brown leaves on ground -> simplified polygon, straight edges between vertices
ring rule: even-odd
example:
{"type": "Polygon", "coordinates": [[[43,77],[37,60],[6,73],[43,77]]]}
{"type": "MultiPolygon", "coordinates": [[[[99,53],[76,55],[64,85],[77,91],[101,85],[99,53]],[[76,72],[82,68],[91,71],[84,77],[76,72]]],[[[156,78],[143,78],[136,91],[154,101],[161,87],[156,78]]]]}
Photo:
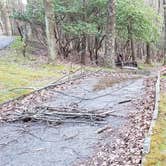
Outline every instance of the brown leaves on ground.
{"type": "MultiPolygon", "coordinates": [[[[112,132],[111,130],[104,132],[105,137],[108,141],[103,145],[99,145],[94,156],[88,160],[78,165],[85,166],[137,166],[141,165],[142,153],[144,139],[147,131],[148,131],[152,117],[152,115],[154,108],[154,101],[155,79],[150,78],[145,81],[145,86],[146,86],[144,95],[143,95],[141,100],[139,102],[138,100],[133,103],[138,110],[129,115],[127,123],[119,128],[118,128],[116,132],[112,132]],[[115,141],[109,142],[109,137],[110,139],[115,141]],[[116,133],[114,135],[111,133],[116,133]]],[[[74,83],[69,81],[65,86],[57,86],[53,88],[49,89],[44,89],[38,92],[33,93],[19,100],[7,103],[0,107],[0,116],[6,116],[8,112],[15,111],[21,111],[26,109],[30,107],[33,107],[49,99],[54,95],[55,95],[53,89],[60,90],[60,89],[69,88],[74,83]]],[[[76,84],[80,82],[78,79],[75,83],[76,84]]]]}
{"type": "Polygon", "coordinates": [[[103,76],[100,79],[94,87],[94,91],[99,91],[105,89],[109,87],[111,87],[116,84],[129,80],[139,78],[139,77],[140,76],[131,74],[125,73],[113,73],[109,75],[108,74],[103,76]]]}
{"type": "Polygon", "coordinates": [[[85,162],[79,165],[84,166],[141,166],[142,156],[143,144],[145,136],[150,126],[151,121],[154,108],[155,80],[155,79],[150,78],[145,81],[146,89],[145,87],[145,92],[146,96],[144,95],[140,101],[135,101],[135,103],[132,103],[137,107],[137,111],[129,115],[129,120],[126,125],[122,126],[121,128],[117,129],[116,133],[118,133],[118,135],[112,135],[112,133],[107,133],[106,136],[111,138],[114,137],[114,142],[108,143],[104,145],[101,146],[92,158],[85,162]]]}

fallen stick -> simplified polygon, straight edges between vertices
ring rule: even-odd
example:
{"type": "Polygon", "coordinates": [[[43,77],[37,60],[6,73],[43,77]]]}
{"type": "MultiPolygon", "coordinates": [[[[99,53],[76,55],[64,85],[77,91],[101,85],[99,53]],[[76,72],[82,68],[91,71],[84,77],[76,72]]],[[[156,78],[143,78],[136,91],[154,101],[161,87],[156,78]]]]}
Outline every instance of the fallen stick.
{"type": "Polygon", "coordinates": [[[104,127],[97,130],[96,133],[99,134],[100,134],[111,128],[111,126],[109,125],[105,126],[104,127]]]}
{"type": "Polygon", "coordinates": [[[51,112],[45,110],[44,112],[43,110],[40,112],[23,112],[20,114],[10,115],[5,119],[2,120],[9,122],[24,121],[22,122],[38,121],[44,121],[48,122],[61,124],[62,123],[83,123],[87,122],[98,123],[99,125],[99,122],[104,121],[105,115],[96,114],[92,113],[83,112],[77,113],[79,112],[71,112],[55,111],[55,110],[51,112]]]}
{"type": "Polygon", "coordinates": [[[104,109],[94,110],[89,110],[77,108],[67,107],[57,107],[41,106],[37,106],[32,109],[28,110],[25,110],[22,112],[11,113],[6,116],[1,120],[8,122],[12,122],[21,121],[26,122],[35,121],[41,121],[59,124],[64,123],[87,123],[106,124],[104,123],[98,123],[100,122],[104,122],[106,117],[111,115],[111,114],[116,111],[105,111],[109,109],[106,109],[104,112],[104,109]]]}
{"type": "Polygon", "coordinates": [[[109,116],[113,113],[117,111],[106,111],[108,112],[103,112],[99,114],[104,117],[105,117],[109,116]]]}
{"type": "Polygon", "coordinates": [[[72,136],[70,136],[64,139],[65,141],[74,139],[74,138],[78,136],[79,134],[78,133],[72,136]]]}
{"type": "Polygon", "coordinates": [[[112,113],[116,111],[110,111],[104,112],[94,113],[100,111],[102,111],[100,110],[105,111],[102,109],[89,111],[85,109],[81,110],[78,108],[72,108],[68,107],[70,108],[62,107],[64,108],[53,107],[45,106],[47,107],[43,106],[45,107],[40,106],[42,107],[34,107],[37,109],[42,109],[51,111],[52,112],[47,112],[45,113],[51,115],[56,114],[56,115],[77,116],[87,116],[92,117],[94,116],[104,118],[108,116],[112,113]],[[63,110],[64,111],[59,111],[59,110],[63,110]]]}
{"type": "Polygon", "coordinates": [[[14,88],[9,90],[9,91],[22,90],[31,90],[35,91],[39,89],[38,88],[32,87],[22,87],[18,88],[14,88]]]}
{"type": "Polygon", "coordinates": [[[122,104],[127,103],[133,101],[131,99],[129,100],[127,100],[119,102],[118,104],[122,104]]]}
{"type": "Polygon", "coordinates": [[[55,81],[50,84],[46,85],[47,86],[42,87],[28,93],[29,94],[20,95],[22,96],[6,101],[8,102],[0,103],[0,109],[5,105],[13,102],[21,100],[26,97],[37,92],[39,93],[43,90],[45,90],[53,88],[57,86],[58,86],[68,83],[68,82],[77,80],[89,75],[94,75],[92,74],[97,73],[101,71],[103,69],[100,69],[92,73],[86,75],[76,74],[76,72],[80,70],[80,68],[78,69],[74,72],[71,74],[70,75],[71,79],[70,80],[68,79],[69,75],[66,75],[55,81]]]}
{"type": "MultiPolygon", "coordinates": [[[[66,112],[60,111],[53,109],[52,110],[54,112],[47,112],[43,114],[47,115],[51,115],[49,116],[55,115],[53,116],[60,115],[68,117],[68,116],[71,117],[99,117],[104,118],[105,116],[105,114],[101,115],[103,114],[86,113],[87,112],[66,112]]],[[[48,109],[50,110],[52,109],[48,109]]]]}
{"type": "Polygon", "coordinates": [[[72,120],[62,119],[64,120],[60,119],[54,119],[42,117],[36,117],[30,116],[32,117],[28,116],[30,117],[26,116],[28,117],[20,117],[13,119],[6,120],[6,121],[11,123],[12,122],[16,122],[20,121],[27,122],[32,122],[41,121],[49,123],[52,123],[57,125],[67,123],[78,123],[93,124],[107,124],[106,122],[102,121],[94,121],[88,120],[90,121],[86,120],[78,120],[74,119],[72,120]]]}

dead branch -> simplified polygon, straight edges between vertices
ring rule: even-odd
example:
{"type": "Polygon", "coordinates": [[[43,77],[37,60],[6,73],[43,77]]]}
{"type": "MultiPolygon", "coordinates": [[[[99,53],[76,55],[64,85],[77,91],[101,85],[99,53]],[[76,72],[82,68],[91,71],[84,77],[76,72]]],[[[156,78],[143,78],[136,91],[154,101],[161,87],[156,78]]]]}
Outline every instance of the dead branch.
{"type": "Polygon", "coordinates": [[[74,138],[78,136],[79,134],[77,132],[77,134],[67,137],[64,139],[65,141],[74,139],[74,138]]]}
{"type": "Polygon", "coordinates": [[[109,125],[107,125],[101,128],[96,131],[97,134],[100,134],[106,131],[107,130],[111,129],[111,126],[109,125]]]}
{"type": "Polygon", "coordinates": [[[86,110],[78,110],[75,108],[63,108],[45,107],[35,107],[35,108],[18,113],[15,114],[11,113],[11,115],[6,116],[6,120],[4,117],[3,120],[3,121],[12,122],[20,121],[27,122],[33,122],[40,121],[52,123],[56,124],[56,125],[64,123],[88,123],[105,124],[105,122],[104,122],[106,117],[109,116],[108,112],[105,113],[107,114],[101,113],[93,113],[96,111],[89,112],[86,110]]]}
{"type": "Polygon", "coordinates": [[[133,101],[131,99],[129,100],[127,100],[119,102],[118,104],[122,104],[127,103],[133,101]]]}
{"type": "Polygon", "coordinates": [[[38,88],[35,92],[35,90],[29,93],[16,98],[8,101],[1,104],[0,105],[0,110],[2,106],[6,104],[12,103],[13,102],[18,101],[22,99],[27,96],[28,96],[37,92],[39,93],[43,90],[51,89],[57,87],[55,86],[59,86],[67,83],[71,81],[75,81],[85,77],[85,76],[89,76],[99,72],[103,70],[101,69],[100,69],[91,73],[87,74],[80,72],[82,73],[76,73],[78,72],[82,69],[80,68],[78,69],[71,73],[71,72],[68,74],[53,82],[41,88],[38,88]]]}
{"type": "Polygon", "coordinates": [[[19,88],[14,88],[9,90],[9,91],[22,90],[27,90],[25,89],[29,90],[29,89],[37,91],[36,90],[38,89],[34,87],[21,87],[19,88]]]}

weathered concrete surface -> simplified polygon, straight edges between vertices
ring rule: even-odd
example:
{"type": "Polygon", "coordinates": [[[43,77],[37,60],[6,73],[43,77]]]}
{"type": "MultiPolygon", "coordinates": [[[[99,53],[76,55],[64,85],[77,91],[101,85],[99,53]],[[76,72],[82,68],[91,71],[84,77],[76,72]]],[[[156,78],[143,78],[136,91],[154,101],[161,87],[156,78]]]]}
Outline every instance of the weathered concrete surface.
{"type": "Polygon", "coordinates": [[[0,36],[0,50],[1,50],[9,46],[10,46],[10,45],[14,40],[14,38],[10,36],[0,36]]]}
{"type": "MultiPolygon", "coordinates": [[[[101,134],[97,134],[96,131],[104,125],[78,124],[66,124],[55,127],[51,127],[47,125],[35,123],[23,124],[18,123],[14,124],[0,124],[0,166],[62,166],[72,166],[75,162],[86,159],[92,155],[96,146],[104,143],[114,141],[113,137],[106,138],[101,134]]],[[[131,99],[133,100],[141,98],[144,91],[142,90],[144,87],[143,82],[143,78],[135,80],[130,80],[116,85],[112,87],[109,87],[104,90],[94,91],[94,85],[98,82],[99,78],[92,77],[84,80],[79,84],[71,86],[69,89],[61,91],[63,94],[54,91],[55,95],[50,101],[47,101],[42,105],[47,106],[61,107],[76,106],[78,110],[80,108],[91,110],[100,109],[114,111],[114,116],[109,117],[106,122],[111,125],[112,135],[116,135],[116,129],[123,125],[129,120],[126,118],[129,113],[135,110],[131,102],[122,104],[117,104],[120,102],[131,99]]]]}

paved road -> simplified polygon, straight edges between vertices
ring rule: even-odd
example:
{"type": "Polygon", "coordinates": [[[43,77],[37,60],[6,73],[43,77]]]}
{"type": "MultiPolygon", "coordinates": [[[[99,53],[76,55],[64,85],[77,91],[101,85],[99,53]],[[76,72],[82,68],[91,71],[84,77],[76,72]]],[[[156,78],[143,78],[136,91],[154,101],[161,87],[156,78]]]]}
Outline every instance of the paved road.
{"type": "Polygon", "coordinates": [[[9,46],[14,40],[14,38],[9,36],[0,36],[0,50],[1,50],[9,46]]]}
{"type": "Polygon", "coordinates": [[[135,80],[130,80],[99,91],[94,91],[94,88],[100,79],[103,80],[103,78],[92,76],[83,80],[77,84],[73,84],[70,88],[62,91],[67,95],[57,93],[49,100],[42,104],[42,106],[48,106],[58,108],[68,108],[76,106],[76,110],[96,110],[114,111],[114,116],[107,118],[108,124],[111,124],[111,131],[108,138],[97,133],[96,131],[102,128],[102,125],[91,125],[87,123],[83,124],[73,123],[67,123],[56,127],[46,126],[43,124],[32,123],[26,124],[21,123],[10,124],[0,123],[0,166],[28,166],[32,165],[45,166],[70,166],[82,160],[85,160],[92,155],[97,144],[102,145],[107,143],[111,146],[116,140],[120,140],[117,130],[123,127],[127,123],[128,119],[119,117],[122,116],[127,117],[128,113],[136,111],[131,102],[122,104],[118,104],[118,103],[127,99],[133,99],[133,100],[141,98],[144,93],[143,89],[144,87],[142,78],[135,80]],[[91,98],[91,100],[85,100],[82,98],[91,98]]]}

